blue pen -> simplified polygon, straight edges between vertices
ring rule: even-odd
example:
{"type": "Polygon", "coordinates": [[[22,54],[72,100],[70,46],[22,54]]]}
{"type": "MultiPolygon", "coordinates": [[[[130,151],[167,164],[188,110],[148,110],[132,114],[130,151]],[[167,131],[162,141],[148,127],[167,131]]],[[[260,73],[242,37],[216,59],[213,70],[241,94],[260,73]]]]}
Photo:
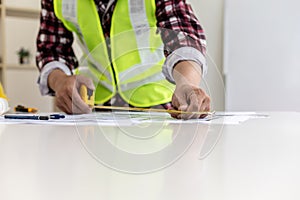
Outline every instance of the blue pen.
{"type": "Polygon", "coordinates": [[[4,115],[4,118],[7,119],[22,119],[37,120],[49,120],[49,117],[48,116],[44,116],[30,115],[4,115]]]}

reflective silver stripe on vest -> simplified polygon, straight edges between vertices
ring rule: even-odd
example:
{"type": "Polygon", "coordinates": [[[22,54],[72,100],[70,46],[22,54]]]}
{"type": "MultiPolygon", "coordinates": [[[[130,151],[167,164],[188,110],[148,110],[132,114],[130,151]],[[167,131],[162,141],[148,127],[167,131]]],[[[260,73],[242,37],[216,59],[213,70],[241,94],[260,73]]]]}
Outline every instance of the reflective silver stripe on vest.
{"type": "MultiPolygon", "coordinates": [[[[132,26],[135,33],[138,48],[140,56],[141,59],[144,64],[149,62],[153,63],[161,61],[164,57],[163,50],[163,45],[162,45],[157,49],[155,53],[152,52],[149,47],[151,47],[150,40],[149,42],[151,28],[148,21],[146,9],[145,5],[144,0],[129,0],[129,7],[130,13],[129,13],[132,26]]],[[[152,27],[152,29],[155,28],[156,30],[156,27],[152,27]]]]}
{"type": "Polygon", "coordinates": [[[125,84],[122,84],[120,87],[122,91],[125,91],[137,88],[141,86],[146,84],[155,83],[162,80],[166,80],[165,79],[164,75],[160,72],[155,74],[151,76],[150,76],[146,79],[145,79],[138,81],[125,84]]]}
{"type": "Polygon", "coordinates": [[[77,22],[77,4],[76,0],[62,0],[62,14],[65,20],[66,20],[72,23],[76,28],[78,32],[82,37],[82,34],[79,26],[77,22]]]}
{"type": "Polygon", "coordinates": [[[76,0],[62,0],[62,14],[66,20],[67,20],[75,24],[76,26],[77,24],[77,5],[76,0]]]}
{"type": "Polygon", "coordinates": [[[111,77],[109,73],[101,64],[96,61],[95,60],[93,56],[91,56],[83,36],[79,25],[78,22],[77,4],[77,0],[62,0],[62,14],[65,19],[73,24],[76,28],[80,38],[80,46],[86,57],[87,54],[89,56],[87,57],[89,61],[98,71],[106,76],[109,80],[110,81],[112,81],[111,77]]]}
{"type": "MultiPolygon", "coordinates": [[[[126,81],[131,78],[139,75],[145,72],[155,65],[159,64],[158,63],[164,59],[164,57],[162,58],[159,59],[161,60],[148,60],[150,61],[140,63],[133,66],[126,70],[119,73],[119,78],[120,82],[126,81]]],[[[161,56],[159,50],[159,49],[154,52],[151,52],[152,55],[155,54],[154,56],[158,58],[157,59],[161,56]]],[[[146,48],[142,50],[140,48],[140,52],[145,50],[146,48]]],[[[146,51],[149,52],[149,47],[148,48],[146,51]]],[[[163,50],[164,49],[160,50],[163,51],[163,50]]],[[[149,54],[151,53],[147,53],[149,54]]],[[[148,57],[149,59],[149,56],[148,57]]]]}
{"type": "MultiPolygon", "coordinates": [[[[143,0],[129,0],[129,4],[130,18],[133,29],[135,33],[138,48],[141,61],[141,63],[131,67],[135,70],[133,70],[130,68],[120,73],[120,79],[121,83],[144,72],[148,70],[153,66],[157,64],[165,58],[163,51],[163,44],[159,47],[153,52],[150,47],[151,47],[150,40],[149,42],[151,28],[149,24],[146,12],[146,8],[143,0]]],[[[138,85],[138,81],[132,84],[139,86],[144,84],[144,81],[140,81],[138,85]]],[[[126,84],[120,87],[125,90],[129,89],[125,86],[130,84],[126,84]]],[[[163,80],[166,78],[162,75],[156,77],[161,77],[161,79],[156,80],[163,80]]]]}
{"type": "Polygon", "coordinates": [[[95,68],[101,73],[105,75],[105,77],[107,77],[109,81],[112,81],[111,77],[108,70],[103,67],[100,63],[96,61],[92,55],[90,53],[87,47],[84,43],[84,41],[80,41],[79,39],[79,45],[84,54],[83,57],[84,60],[88,60],[93,67],[95,68]]]}
{"type": "Polygon", "coordinates": [[[113,91],[113,86],[108,84],[105,82],[100,80],[96,77],[94,73],[91,72],[88,66],[82,66],[78,67],[78,70],[83,74],[87,76],[92,79],[94,83],[99,83],[106,88],[113,92],[114,90],[113,91]]]}

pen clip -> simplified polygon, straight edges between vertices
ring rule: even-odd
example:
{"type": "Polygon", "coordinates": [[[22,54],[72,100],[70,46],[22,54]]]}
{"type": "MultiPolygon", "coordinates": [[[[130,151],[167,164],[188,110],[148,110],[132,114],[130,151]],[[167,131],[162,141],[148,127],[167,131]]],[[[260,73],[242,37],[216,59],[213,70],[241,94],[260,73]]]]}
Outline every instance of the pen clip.
{"type": "Polygon", "coordinates": [[[58,119],[65,118],[65,116],[61,114],[52,114],[48,117],[51,119],[58,119]]]}

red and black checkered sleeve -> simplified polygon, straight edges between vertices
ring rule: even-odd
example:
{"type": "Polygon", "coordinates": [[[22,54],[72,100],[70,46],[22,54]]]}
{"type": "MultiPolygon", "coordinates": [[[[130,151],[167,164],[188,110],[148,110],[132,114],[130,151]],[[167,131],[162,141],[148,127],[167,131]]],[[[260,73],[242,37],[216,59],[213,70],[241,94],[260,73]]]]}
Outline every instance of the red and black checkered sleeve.
{"type": "Polygon", "coordinates": [[[190,5],[184,0],[156,0],[156,8],[157,26],[160,28],[162,39],[165,45],[165,51],[166,55],[181,47],[193,47],[201,51],[204,56],[206,53],[206,38],[203,29],[195,15],[190,5]]]}
{"type": "Polygon", "coordinates": [[[67,65],[71,70],[78,66],[78,62],[76,58],[72,49],[73,38],[73,34],[65,28],[61,21],[55,16],[53,5],[53,0],[42,0],[41,5],[40,26],[36,42],[37,47],[36,64],[41,71],[46,64],[53,61],[58,61],[63,63],[67,65]]]}

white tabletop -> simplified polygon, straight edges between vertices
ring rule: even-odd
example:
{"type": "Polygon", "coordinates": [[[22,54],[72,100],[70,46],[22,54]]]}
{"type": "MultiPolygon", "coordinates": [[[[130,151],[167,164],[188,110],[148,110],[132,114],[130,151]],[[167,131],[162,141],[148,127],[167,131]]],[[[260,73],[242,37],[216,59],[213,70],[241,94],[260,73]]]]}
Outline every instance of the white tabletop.
{"type": "Polygon", "coordinates": [[[127,126],[108,126],[94,125],[76,126],[19,124],[12,124],[0,125],[0,200],[97,200],[101,199],[110,200],[203,200],[254,200],[296,200],[300,200],[300,113],[271,113],[269,118],[251,119],[238,125],[204,124],[185,123],[181,124],[156,123],[152,124],[140,124],[133,127],[127,126]]]}

